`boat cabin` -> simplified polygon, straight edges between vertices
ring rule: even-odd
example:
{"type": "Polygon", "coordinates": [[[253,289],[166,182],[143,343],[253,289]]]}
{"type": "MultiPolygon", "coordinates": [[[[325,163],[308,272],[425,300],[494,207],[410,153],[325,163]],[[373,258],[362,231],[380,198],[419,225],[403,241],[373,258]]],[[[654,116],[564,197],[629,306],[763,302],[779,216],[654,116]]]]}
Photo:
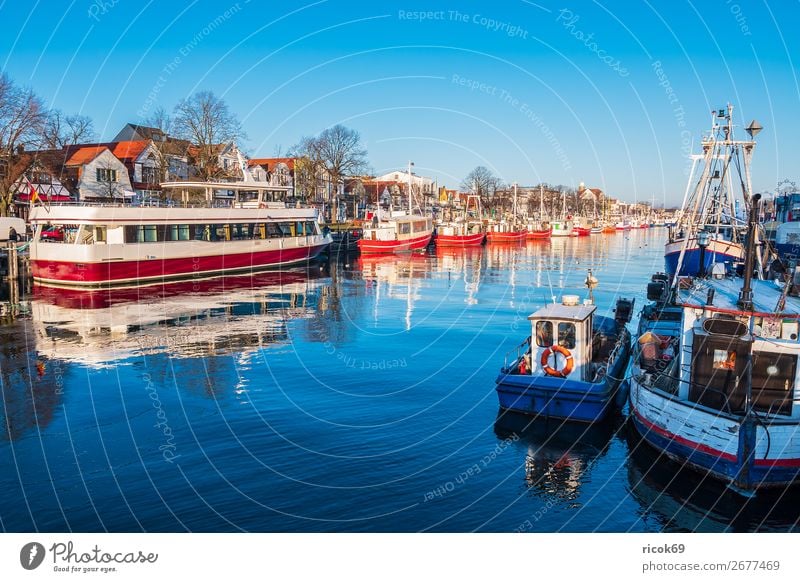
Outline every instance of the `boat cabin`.
{"type": "Polygon", "coordinates": [[[256,182],[209,182],[184,181],[161,183],[165,202],[169,205],[186,207],[191,206],[245,208],[286,208],[293,189],[289,186],[282,186],[256,182]]]}
{"type": "Polygon", "coordinates": [[[432,231],[432,219],[428,217],[410,215],[394,216],[387,221],[379,221],[377,216],[374,217],[372,223],[364,226],[363,233],[363,239],[367,240],[382,241],[387,241],[413,239],[425,236],[432,231]]]}
{"type": "Polygon", "coordinates": [[[585,381],[594,381],[597,371],[592,363],[594,351],[600,351],[600,346],[593,343],[593,321],[596,305],[580,305],[578,296],[568,295],[563,297],[561,304],[549,304],[527,317],[531,322],[531,352],[530,373],[535,375],[540,374],[554,375],[551,370],[559,372],[562,377],[585,381]]]}

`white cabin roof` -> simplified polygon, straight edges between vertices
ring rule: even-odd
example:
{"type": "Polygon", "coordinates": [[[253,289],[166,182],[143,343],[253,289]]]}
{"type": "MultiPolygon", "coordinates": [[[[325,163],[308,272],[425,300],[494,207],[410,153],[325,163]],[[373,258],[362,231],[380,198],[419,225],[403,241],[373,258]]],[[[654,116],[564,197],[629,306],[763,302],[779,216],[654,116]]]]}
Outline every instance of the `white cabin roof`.
{"type": "MultiPolygon", "coordinates": [[[[678,289],[678,302],[691,305],[705,306],[709,289],[713,288],[715,292],[712,306],[719,309],[739,310],[737,303],[743,282],[741,278],[726,278],[724,279],[714,279],[698,280],[688,289],[678,289]]],[[[774,313],[782,293],[784,284],[773,281],[755,279],[750,283],[753,291],[753,311],[764,313],[774,313]]],[[[783,314],[800,314],[800,298],[787,296],[783,314]]]]}
{"type": "Polygon", "coordinates": [[[31,209],[30,223],[79,224],[127,224],[131,225],[150,224],[187,224],[208,222],[235,223],[255,222],[277,220],[315,220],[318,214],[317,208],[237,208],[233,207],[219,208],[146,207],[98,206],[54,206],[48,210],[40,206],[31,209]]]}
{"type": "Polygon", "coordinates": [[[569,306],[561,304],[548,304],[535,312],[528,317],[529,320],[559,320],[582,321],[588,318],[596,309],[596,305],[581,305],[569,306]]]}

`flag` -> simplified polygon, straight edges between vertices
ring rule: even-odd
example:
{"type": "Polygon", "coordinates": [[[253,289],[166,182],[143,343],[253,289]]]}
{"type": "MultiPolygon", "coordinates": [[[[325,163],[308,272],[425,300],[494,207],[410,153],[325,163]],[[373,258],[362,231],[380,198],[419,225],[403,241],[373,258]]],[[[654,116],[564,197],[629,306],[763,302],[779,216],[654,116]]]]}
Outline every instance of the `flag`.
{"type": "Polygon", "coordinates": [[[29,203],[31,207],[34,206],[37,201],[41,202],[48,214],[50,210],[49,202],[46,198],[42,198],[32,183],[26,178],[28,185],[30,194],[29,197],[29,203]]]}

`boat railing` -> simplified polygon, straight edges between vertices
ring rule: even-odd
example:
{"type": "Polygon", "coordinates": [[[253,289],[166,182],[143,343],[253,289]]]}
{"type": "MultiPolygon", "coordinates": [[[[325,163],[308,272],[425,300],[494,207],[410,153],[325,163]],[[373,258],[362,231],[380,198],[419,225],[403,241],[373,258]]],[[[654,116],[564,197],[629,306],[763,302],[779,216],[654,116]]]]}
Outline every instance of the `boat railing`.
{"type": "Polygon", "coordinates": [[[530,348],[531,344],[531,339],[532,338],[528,337],[524,340],[518,345],[507,352],[504,357],[504,364],[503,368],[505,372],[509,370],[509,358],[512,354],[516,354],[512,362],[515,363],[519,362],[522,357],[527,353],[530,348]]]}

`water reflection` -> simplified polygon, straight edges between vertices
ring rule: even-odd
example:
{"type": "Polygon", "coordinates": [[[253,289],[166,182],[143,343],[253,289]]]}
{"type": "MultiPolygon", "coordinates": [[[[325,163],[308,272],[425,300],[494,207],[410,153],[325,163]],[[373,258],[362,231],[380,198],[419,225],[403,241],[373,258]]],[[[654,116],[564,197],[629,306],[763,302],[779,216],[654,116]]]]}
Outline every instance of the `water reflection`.
{"type": "Polygon", "coordinates": [[[64,380],[69,367],[58,360],[51,361],[48,357],[40,354],[35,349],[35,339],[30,319],[5,315],[0,320],[0,387],[2,387],[2,399],[0,403],[0,440],[17,440],[33,429],[43,430],[50,424],[62,399],[64,380]]]}
{"type": "Polygon", "coordinates": [[[754,497],[745,498],[732,491],[718,481],[701,475],[670,460],[642,441],[632,426],[628,426],[626,432],[630,455],[627,465],[627,474],[630,491],[641,505],[641,519],[653,530],[675,532],[719,532],[796,531],[800,520],[800,489],[796,486],[787,490],[761,491],[754,497]]]}
{"type": "Polygon", "coordinates": [[[95,368],[112,366],[133,356],[149,356],[166,353],[172,358],[199,358],[235,354],[244,357],[273,344],[287,341],[286,321],[293,319],[312,317],[316,309],[316,292],[321,282],[300,269],[241,277],[140,289],[105,291],[73,291],[42,289],[31,303],[31,322],[36,350],[46,358],[78,363],[95,368]]]}
{"type": "Polygon", "coordinates": [[[478,303],[477,297],[480,287],[483,264],[484,249],[480,247],[469,247],[461,249],[450,247],[436,248],[436,262],[437,270],[448,273],[448,289],[455,285],[457,281],[462,281],[465,295],[464,302],[468,305],[474,305],[478,303]]]}
{"type": "Polygon", "coordinates": [[[561,501],[575,501],[580,497],[583,484],[589,480],[592,469],[607,453],[610,443],[620,424],[618,420],[592,425],[563,422],[528,416],[501,410],[495,423],[495,434],[502,440],[516,434],[527,448],[524,466],[524,482],[531,494],[540,497],[555,498],[561,501]]]}

